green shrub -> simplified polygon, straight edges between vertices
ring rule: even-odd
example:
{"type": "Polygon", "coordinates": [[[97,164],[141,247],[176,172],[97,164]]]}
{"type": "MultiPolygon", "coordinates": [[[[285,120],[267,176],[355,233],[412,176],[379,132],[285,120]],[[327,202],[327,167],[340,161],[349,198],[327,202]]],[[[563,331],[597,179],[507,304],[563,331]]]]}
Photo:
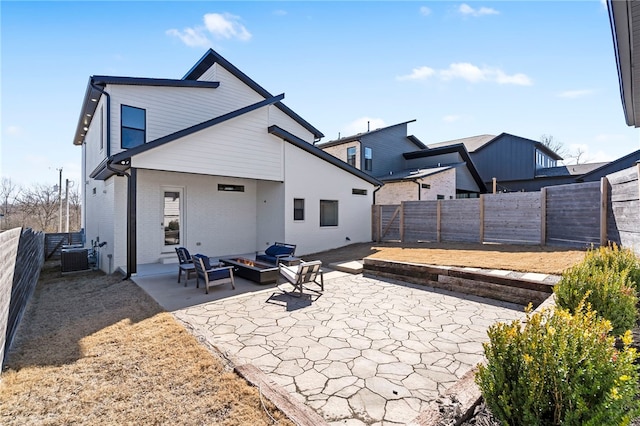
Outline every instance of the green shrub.
{"type": "Polygon", "coordinates": [[[618,272],[628,271],[628,275],[636,291],[640,290],[640,260],[633,250],[626,248],[620,248],[616,243],[611,243],[607,246],[603,246],[596,249],[592,249],[588,251],[583,262],[588,265],[601,269],[611,269],[618,272]]]}
{"type": "Polygon", "coordinates": [[[490,342],[483,345],[488,362],[486,366],[480,365],[475,379],[481,390],[486,403],[496,418],[506,425],[612,425],[627,424],[638,412],[638,402],[635,398],[638,382],[638,376],[634,361],[636,357],[635,349],[629,347],[632,333],[626,332],[622,338],[623,348],[619,350],[614,347],[614,337],[610,335],[611,326],[609,321],[597,317],[595,312],[580,305],[573,315],[565,309],[547,310],[532,315],[528,313],[524,327],[518,320],[509,324],[499,323],[489,328],[490,342]]]}
{"type": "Polygon", "coordinates": [[[636,291],[628,276],[629,269],[619,270],[613,267],[601,265],[594,261],[593,257],[565,271],[554,289],[557,305],[568,310],[573,313],[584,299],[601,317],[611,321],[614,335],[619,335],[634,327],[636,323],[637,313],[636,305],[638,301],[636,291]]]}

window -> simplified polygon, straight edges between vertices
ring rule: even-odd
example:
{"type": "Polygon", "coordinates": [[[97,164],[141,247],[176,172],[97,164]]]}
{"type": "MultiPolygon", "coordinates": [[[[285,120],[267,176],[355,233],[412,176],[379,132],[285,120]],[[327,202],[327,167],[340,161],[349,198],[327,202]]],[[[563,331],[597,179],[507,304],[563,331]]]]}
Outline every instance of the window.
{"type": "Polygon", "coordinates": [[[99,126],[100,138],[100,150],[102,151],[104,147],[104,125],[103,121],[104,121],[103,107],[101,105],[100,112],[99,126]]]}
{"type": "Polygon", "coordinates": [[[221,184],[220,184],[218,184],[218,191],[235,192],[244,192],[245,188],[244,185],[221,184]]]}
{"type": "Polygon", "coordinates": [[[372,171],[372,149],[368,147],[364,147],[364,155],[365,159],[364,161],[365,171],[372,171]]]}
{"type": "Polygon", "coordinates": [[[432,188],[430,186],[430,184],[428,184],[422,183],[421,186],[422,189],[428,189],[432,188]]]}
{"type": "Polygon", "coordinates": [[[444,200],[445,198],[445,196],[441,194],[438,194],[437,196],[437,200],[444,200]]]}
{"type": "Polygon", "coordinates": [[[338,200],[320,200],[320,227],[334,226],[338,226],[338,200]]]}
{"type": "Polygon", "coordinates": [[[295,220],[299,221],[304,220],[304,199],[294,199],[294,212],[293,210],[294,220],[295,220]]]}
{"type": "Polygon", "coordinates": [[[367,195],[367,190],[365,189],[361,189],[353,188],[352,190],[352,194],[355,195],[367,195]]]}
{"type": "Polygon", "coordinates": [[[144,144],[146,140],[146,111],[143,109],[133,107],[125,105],[121,105],[121,146],[126,149],[135,147],[144,144]]]}
{"type": "Polygon", "coordinates": [[[356,147],[348,147],[347,150],[347,163],[352,166],[356,168],[356,147]]]}

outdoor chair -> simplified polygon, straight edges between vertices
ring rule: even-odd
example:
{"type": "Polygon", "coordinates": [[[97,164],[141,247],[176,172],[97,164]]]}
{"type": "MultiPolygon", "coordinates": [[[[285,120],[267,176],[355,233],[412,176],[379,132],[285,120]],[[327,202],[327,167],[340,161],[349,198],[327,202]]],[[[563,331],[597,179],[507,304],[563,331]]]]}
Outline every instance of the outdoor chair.
{"type": "Polygon", "coordinates": [[[197,254],[192,257],[196,272],[196,288],[199,288],[199,282],[201,278],[204,282],[205,286],[205,293],[208,294],[209,287],[224,284],[230,282],[233,290],[235,288],[233,270],[233,266],[219,267],[212,267],[209,260],[209,257],[201,254],[197,254]]]}
{"type": "Polygon", "coordinates": [[[303,293],[303,288],[318,293],[324,292],[323,272],[320,270],[322,263],[319,259],[315,261],[305,262],[304,261],[294,266],[287,266],[283,264],[279,264],[279,272],[277,284],[279,288],[283,291],[280,285],[281,278],[293,285],[294,289],[290,292],[295,296],[295,291],[299,292],[299,298],[303,293]],[[319,291],[314,288],[307,287],[308,284],[316,284],[320,289],[319,291]]]}
{"type": "Polygon", "coordinates": [[[195,267],[193,263],[192,258],[188,250],[184,247],[179,247],[175,249],[178,257],[179,263],[178,283],[180,283],[182,273],[184,272],[185,276],[185,282],[184,286],[187,287],[188,280],[191,276],[196,274],[195,267]]]}
{"type": "Polygon", "coordinates": [[[269,247],[265,250],[264,254],[259,254],[256,252],[255,260],[262,261],[276,265],[279,263],[279,259],[283,257],[292,257],[295,253],[296,245],[279,242],[275,242],[274,244],[269,247]]]}

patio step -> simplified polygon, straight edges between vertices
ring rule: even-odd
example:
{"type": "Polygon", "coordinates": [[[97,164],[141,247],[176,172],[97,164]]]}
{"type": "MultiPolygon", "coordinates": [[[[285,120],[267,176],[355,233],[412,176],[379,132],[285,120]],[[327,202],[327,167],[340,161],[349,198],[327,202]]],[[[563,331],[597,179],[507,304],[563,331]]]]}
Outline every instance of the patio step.
{"type": "Polygon", "coordinates": [[[163,264],[167,264],[178,263],[177,255],[174,253],[170,253],[172,254],[162,254],[159,259],[159,263],[163,264]]]}
{"type": "Polygon", "coordinates": [[[355,261],[340,262],[332,263],[327,266],[330,268],[339,271],[352,274],[358,274],[362,273],[363,269],[363,261],[359,260],[353,260],[355,261]]]}

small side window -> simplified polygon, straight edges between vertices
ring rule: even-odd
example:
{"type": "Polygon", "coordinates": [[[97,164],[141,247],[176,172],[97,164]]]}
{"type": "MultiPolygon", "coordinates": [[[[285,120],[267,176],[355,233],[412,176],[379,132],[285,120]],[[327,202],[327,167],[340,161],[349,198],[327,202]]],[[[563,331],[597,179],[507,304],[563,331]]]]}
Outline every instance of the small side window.
{"type": "Polygon", "coordinates": [[[125,105],[121,105],[121,146],[125,149],[132,148],[144,144],[146,140],[146,111],[143,109],[125,105]]]}
{"type": "Polygon", "coordinates": [[[293,213],[295,222],[296,221],[300,221],[304,220],[305,214],[305,200],[296,198],[297,199],[294,199],[293,213]]]}
{"type": "Polygon", "coordinates": [[[338,226],[338,200],[320,200],[320,227],[334,226],[338,226]]]}

